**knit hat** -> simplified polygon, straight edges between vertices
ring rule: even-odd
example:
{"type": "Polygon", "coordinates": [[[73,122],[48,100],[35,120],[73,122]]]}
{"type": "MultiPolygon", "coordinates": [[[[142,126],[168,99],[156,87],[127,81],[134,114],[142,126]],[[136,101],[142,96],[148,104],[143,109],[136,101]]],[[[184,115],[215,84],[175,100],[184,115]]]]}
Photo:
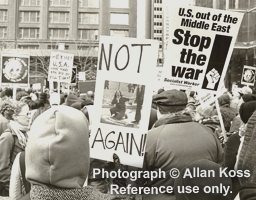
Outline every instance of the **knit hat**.
{"type": "Polygon", "coordinates": [[[82,188],[85,181],[88,175],[90,161],[89,144],[89,128],[87,119],[82,112],[70,107],[61,105],[50,108],[37,117],[33,123],[30,132],[26,148],[26,177],[28,181],[35,184],[52,186],[62,188],[82,188]]]}
{"type": "Polygon", "coordinates": [[[175,180],[174,185],[174,191],[176,199],[177,200],[228,200],[230,199],[232,194],[229,189],[228,195],[224,196],[224,193],[216,192],[205,193],[204,191],[204,187],[208,186],[210,187],[215,186],[220,187],[220,183],[221,184],[227,188],[228,185],[230,190],[232,185],[231,177],[221,176],[220,173],[221,165],[218,164],[206,159],[202,159],[193,162],[189,164],[184,168],[183,168],[179,177],[175,180]],[[180,186],[192,186],[190,187],[198,186],[200,192],[196,193],[182,193],[178,191],[178,187],[182,187],[180,186]],[[195,174],[194,172],[200,171],[201,172],[203,170],[209,172],[213,171],[214,173],[212,175],[207,173],[207,177],[202,176],[202,174],[195,174]],[[189,177],[191,173],[192,177],[189,177]]]}
{"type": "Polygon", "coordinates": [[[66,99],[66,103],[65,101],[64,105],[70,106],[74,103],[78,102],[82,102],[83,100],[78,97],[77,96],[73,94],[69,94],[66,99]]]}
{"type": "Polygon", "coordinates": [[[254,94],[246,94],[242,96],[243,101],[246,102],[252,101],[256,100],[256,95],[254,94]]]}
{"type": "Polygon", "coordinates": [[[154,95],[153,98],[153,103],[157,104],[158,107],[161,114],[169,113],[173,113],[185,109],[186,106],[188,101],[186,93],[181,91],[175,90],[168,90],[158,94],[154,95]]]}
{"type": "Polygon", "coordinates": [[[46,101],[48,98],[47,93],[43,92],[42,91],[39,95],[39,99],[44,100],[42,101],[46,101]]]}
{"type": "Polygon", "coordinates": [[[242,121],[246,124],[253,113],[256,109],[256,101],[249,101],[251,102],[242,103],[239,110],[240,117],[242,121]]]}
{"type": "Polygon", "coordinates": [[[218,99],[219,105],[221,106],[225,105],[229,105],[230,103],[230,98],[228,94],[225,94],[221,95],[218,99]]]}

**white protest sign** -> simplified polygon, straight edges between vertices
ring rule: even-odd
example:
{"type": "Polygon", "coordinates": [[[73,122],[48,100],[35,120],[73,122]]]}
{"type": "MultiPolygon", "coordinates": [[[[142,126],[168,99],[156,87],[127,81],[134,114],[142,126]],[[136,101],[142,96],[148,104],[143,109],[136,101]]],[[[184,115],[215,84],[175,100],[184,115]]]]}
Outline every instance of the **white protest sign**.
{"type": "Polygon", "coordinates": [[[32,86],[33,89],[36,90],[40,90],[41,88],[41,83],[34,83],[32,86]]]}
{"type": "Polygon", "coordinates": [[[147,134],[155,76],[155,67],[157,62],[158,48],[158,41],[154,40],[115,37],[107,36],[101,36],[99,48],[97,77],[95,90],[94,109],[94,115],[92,116],[92,126],[90,138],[90,157],[113,162],[113,153],[118,155],[122,164],[134,166],[138,167],[142,167],[147,134]],[[135,84],[135,92],[129,92],[128,84],[135,84]],[[104,87],[105,81],[108,81],[108,88],[104,87]],[[131,122],[138,118],[138,123],[131,122]]]}
{"type": "Polygon", "coordinates": [[[84,72],[79,72],[78,75],[79,75],[78,79],[81,81],[85,81],[86,79],[86,72],[82,71],[84,72]]]}
{"type": "Polygon", "coordinates": [[[60,82],[64,82],[69,83],[71,82],[72,72],[72,71],[74,56],[73,54],[70,54],[58,52],[51,52],[50,64],[48,74],[48,81],[60,82]]]}
{"type": "Polygon", "coordinates": [[[192,90],[197,90],[199,89],[208,91],[214,94],[216,94],[220,87],[220,83],[223,82],[224,78],[230,59],[236,39],[239,28],[243,17],[242,13],[199,7],[187,6],[172,6],[173,20],[170,29],[170,36],[168,44],[168,48],[164,65],[164,69],[162,77],[162,81],[166,88],[171,85],[180,86],[184,88],[192,87],[192,90]]]}
{"type": "Polygon", "coordinates": [[[254,86],[255,81],[256,67],[248,66],[245,65],[243,69],[243,71],[241,79],[241,84],[249,86],[254,86]]]}

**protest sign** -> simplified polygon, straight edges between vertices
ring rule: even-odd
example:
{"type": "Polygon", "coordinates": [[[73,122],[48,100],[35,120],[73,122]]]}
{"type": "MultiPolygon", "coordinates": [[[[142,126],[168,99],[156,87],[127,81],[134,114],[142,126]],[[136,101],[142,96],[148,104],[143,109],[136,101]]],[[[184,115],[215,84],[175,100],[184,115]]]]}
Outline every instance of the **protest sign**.
{"type": "Polygon", "coordinates": [[[230,59],[236,39],[239,28],[243,17],[243,13],[231,12],[201,7],[185,6],[172,6],[173,20],[170,29],[170,36],[168,44],[168,48],[164,65],[164,69],[162,79],[165,89],[173,85],[186,88],[191,86],[193,91],[199,89],[208,91],[211,93],[216,94],[220,87],[220,83],[223,82],[224,78],[230,59]]]}
{"type": "Polygon", "coordinates": [[[84,70],[83,72],[79,72],[78,75],[79,75],[78,78],[79,81],[85,81],[86,79],[86,73],[84,70]]]}
{"type": "Polygon", "coordinates": [[[255,81],[256,67],[248,66],[245,65],[243,69],[243,71],[241,79],[241,84],[249,86],[254,86],[255,81]]]}
{"type": "Polygon", "coordinates": [[[72,70],[71,84],[72,85],[76,85],[77,83],[77,67],[73,67],[72,70]]]}
{"type": "Polygon", "coordinates": [[[29,69],[30,57],[29,55],[11,54],[1,54],[1,81],[2,85],[5,85],[12,88],[13,84],[21,86],[26,86],[26,88],[29,84],[29,69]]]}
{"type": "Polygon", "coordinates": [[[72,71],[74,55],[72,54],[63,53],[59,52],[53,52],[51,53],[50,64],[48,74],[48,81],[61,82],[71,83],[72,71]]]}
{"type": "Polygon", "coordinates": [[[154,40],[115,37],[107,36],[101,36],[100,40],[98,62],[98,66],[94,104],[94,113],[92,121],[92,128],[90,137],[91,157],[113,162],[113,153],[118,155],[122,164],[134,166],[138,167],[142,167],[147,133],[152,99],[155,76],[155,67],[157,62],[158,48],[158,41],[154,40]],[[128,84],[136,84],[135,92],[130,94],[128,90],[128,84]],[[108,88],[104,87],[106,81],[108,81],[108,88]],[[134,93],[137,95],[134,98],[134,93]]]}

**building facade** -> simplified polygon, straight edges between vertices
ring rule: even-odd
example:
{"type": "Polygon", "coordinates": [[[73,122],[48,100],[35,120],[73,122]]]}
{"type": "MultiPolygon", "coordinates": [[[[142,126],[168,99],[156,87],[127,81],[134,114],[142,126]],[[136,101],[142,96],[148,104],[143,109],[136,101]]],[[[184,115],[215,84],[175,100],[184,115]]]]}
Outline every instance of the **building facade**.
{"type": "Polygon", "coordinates": [[[132,37],[136,37],[137,31],[137,13],[137,0],[56,0],[0,0],[0,45],[1,49],[56,49],[60,46],[67,50],[84,50],[93,49],[97,51],[99,38],[99,35],[106,35],[132,37]]]}

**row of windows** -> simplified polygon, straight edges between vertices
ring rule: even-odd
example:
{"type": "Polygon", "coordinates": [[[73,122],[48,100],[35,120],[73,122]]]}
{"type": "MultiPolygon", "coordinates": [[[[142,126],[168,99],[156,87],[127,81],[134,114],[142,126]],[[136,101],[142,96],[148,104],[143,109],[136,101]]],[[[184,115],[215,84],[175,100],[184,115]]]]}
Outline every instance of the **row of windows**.
{"type": "MultiPolygon", "coordinates": [[[[40,22],[40,13],[36,11],[22,11],[19,16],[20,18],[20,23],[36,23],[40,22]]],[[[78,23],[81,24],[99,24],[99,14],[97,13],[79,13],[78,16],[78,23]]],[[[70,21],[69,13],[67,12],[49,12],[49,22],[52,23],[69,23],[70,21]]],[[[117,13],[111,13],[110,16],[110,24],[117,24],[128,25],[129,23],[129,14],[117,13]]],[[[0,22],[7,22],[8,20],[8,14],[6,10],[0,10],[0,22]]]]}
{"type": "MultiPolygon", "coordinates": [[[[84,46],[80,45],[79,44],[77,48],[80,50],[84,50],[91,51],[91,50],[98,51],[98,47],[84,46]]],[[[18,48],[21,49],[39,49],[39,45],[18,45],[18,48]]],[[[58,49],[58,45],[47,45],[47,49],[58,49]]],[[[65,45],[65,50],[68,50],[69,48],[69,46],[67,45],[65,45]]]]}
{"type": "Polygon", "coordinates": [[[162,11],[162,7],[154,7],[154,10],[157,11],[162,11]]]}
{"type": "MultiPolygon", "coordinates": [[[[78,39],[83,40],[98,40],[99,32],[99,30],[95,29],[79,29],[78,32],[78,39]]],[[[38,39],[39,37],[39,29],[37,28],[20,28],[19,31],[19,38],[22,39],[38,39]]],[[[49,39],[69,39],[69,29],[49,29],[49,39]]],[[[129,31],[127,30],[110,30],[110,36],[118,36],[129,37],[129,31]]],[[[0,38],[6,38],[7,36],[7,27],[0,27],[0,38]]]]}
{"type": "MultiPolygon", "coordinates": [[[[92,7],[99,8],[99,0],[79,0],[78,2],[78,6],[81,7],[92,7]]],[[[129,8],[129,0],[121,0],[123,1],[117,0],[111,0],[110,3],[110,7],[113,8],[129,8]]],[[[19,5],[22,6],[39,6],[46,0],[19,0],[19,5]]],[[[50,6],[56,6],[69,7],[71,1],[69,0],[50,0],[49,2],[50,6]]],[[[0,4],[3,5],[8,5],[8,0],[0,0],[0,4]]]]}
{"type": "Polygon", "coordinates": [[[162,1],[163,0],[154,0],[154,3],[160,3],[161,5],[162,1]]]}
{"type": "Polygon", "coordinates": [[[162,16],[163,15],[154,15],[154,18],[160,18],[161,20],[162,16]]]}
{"type": "Polygon", "coordinates": [[[157,26],[162,26],[162,22],[154,22],[154,25],[157,26]]]}
{"type": "Polygon", "coordinates": [[[162,33],[162,30],[154,30],[154,33],[162,33]]]}

